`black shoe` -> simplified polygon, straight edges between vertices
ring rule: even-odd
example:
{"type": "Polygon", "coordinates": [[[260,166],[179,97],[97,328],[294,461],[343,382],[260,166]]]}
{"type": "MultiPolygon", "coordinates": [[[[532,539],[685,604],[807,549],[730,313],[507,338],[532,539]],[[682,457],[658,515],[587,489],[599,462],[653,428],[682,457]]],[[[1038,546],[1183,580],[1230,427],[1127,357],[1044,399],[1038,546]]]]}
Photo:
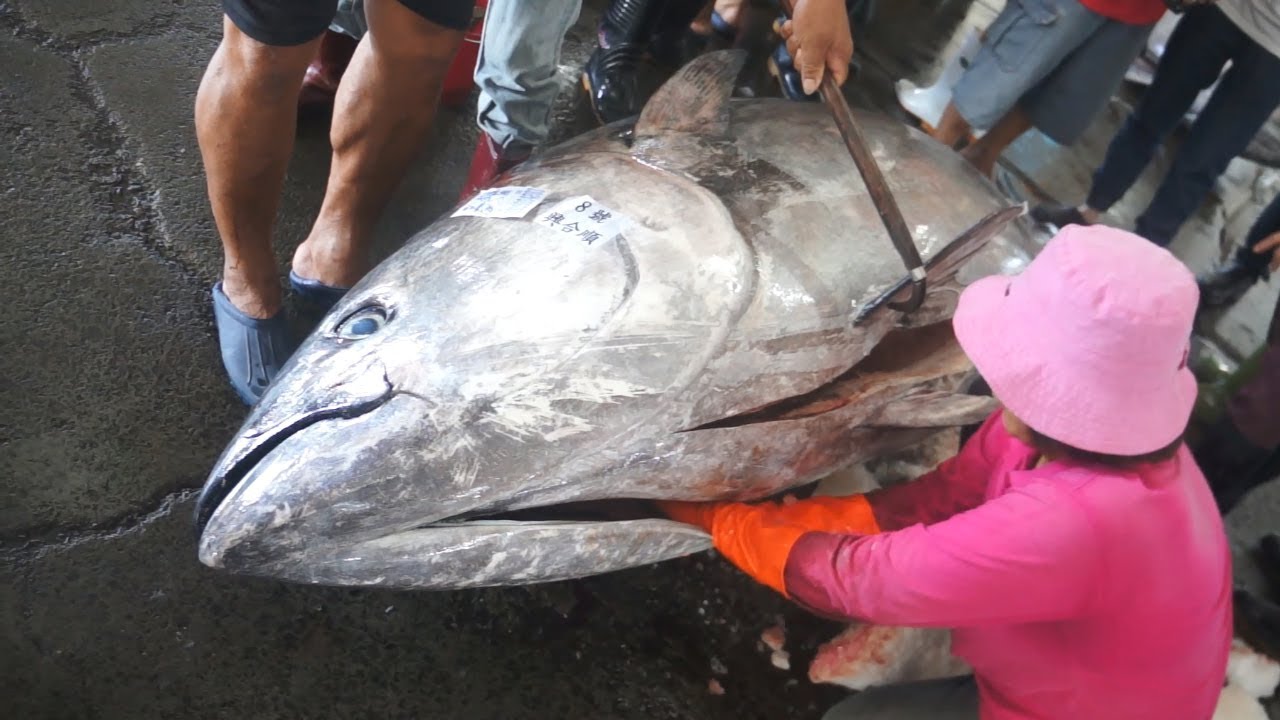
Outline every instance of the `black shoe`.
{"type": "Polygon", "coordinates": [[[1257,447],[1240,433],[1227,412],[1221,418],[1205,430],[1204,437],[1192,451],[1197,464],[1202,470],[1222,514],[1226,515],[1254,488],[1269,479],[1266,469],[1273,454],[1271,450],[1257,447]]]}
{"type": "Polygon", "coordinates": [[[1259,568],[1269,584],[1273,598],[1280,599],[1280,534],[1274,533],[1269,533],[1260,540],[1254,552],[1254,558],[1259,568]]]}
{"type": "Polygon", "coordinates": [[[1273,659],[1280,660],[1280,606],[1256,597],[1244,589],[1236,589],[1233,594],[1235,626],[1236,633],[1249,646],[1273,659]]]}
{"type": "Polygon", "coordinates": [[[1032,208],[1029,214],[1033,220],[1039,223],[1062,228],[1072,224],[1086,226],[1090,224],[1076,206],[1048,205],[1041,204],[1032,208]]]}
{"type": "Polygon", "coordinates": [[[1234,305],[1260,279],[1257,272],[1233,258],[1231,261],[1211,272],[1197,278],[1200,290],[1202,308],[1215,309],[1234,305]]]}
{"type": "Polygon", "coordinates": [[[1260,556],[1264,561],[1266,565],[1280,573],[1280,534],[1273,532],[1263,536],[1258,545],[1258,549],[1260,556]]]}

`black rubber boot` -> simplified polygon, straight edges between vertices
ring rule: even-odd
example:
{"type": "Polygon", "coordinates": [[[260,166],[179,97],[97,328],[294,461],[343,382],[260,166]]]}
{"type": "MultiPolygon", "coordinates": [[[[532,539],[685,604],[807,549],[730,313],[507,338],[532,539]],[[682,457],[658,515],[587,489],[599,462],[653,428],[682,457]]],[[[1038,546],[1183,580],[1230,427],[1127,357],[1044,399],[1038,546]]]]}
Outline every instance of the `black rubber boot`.
{"type": "Polygon", "coordinates": [[[680,54],[681,41],[701,6],[689,0],[612,0],[603,17],[599,31],[598,46],[586,63],[583,75],[583,84],[589,96],[593,111],[600,122],[606,124],[638,115],[647,99],[647,93],[642,92],[639,75],[643,59],[652,54],[666,64],[680,65],[682,58],[680,54]]]}

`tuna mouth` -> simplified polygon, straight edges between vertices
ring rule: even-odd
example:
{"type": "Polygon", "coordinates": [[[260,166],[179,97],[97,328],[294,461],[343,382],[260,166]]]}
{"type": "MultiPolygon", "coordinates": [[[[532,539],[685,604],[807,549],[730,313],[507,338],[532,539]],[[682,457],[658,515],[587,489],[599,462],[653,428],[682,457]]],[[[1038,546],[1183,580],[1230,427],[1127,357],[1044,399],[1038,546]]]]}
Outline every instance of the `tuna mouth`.
{"type": "MultiPolygon", "coordinates": [[[[654,500],[635,498],[607,498],[601,499],[569,502],[504,511],[478,511],[421,525],[417,529],[424,530],[441,527],[456,527],[464,525],[521,524],[597,524],[669,519],[654,500]]],[[[817,488],[819,482],[815,481],[752,500],[752,502],[780,501],[786,496],[802,499],[809,497],[817,488]]]]}
{"type": "Polygon", "coordinates": [[[385,404],[395,393],[387,392],[378,397],[340,407],[324,409],[304,415],[259,436],[259,440],[245,449],[235,446],[224,460],[219,461],[218,466],[222,471],[213,474],[202,489],[195,508],[195,529],[197,540],[201,537],[215,511],[252,470],[288,439],[308,428],[322,422],[337,419],[351,419],[370,413],[385,404]],[[239,457],[227,462],[235,451],[239,451],[239,457]]]}
{"type": "Polygon", "coordinates": [[[601,523],[667,519],[652,500],[625,498],[610,498],[601,500],[578,501],[506,511],[470,513],[420,526],[423,530],[435,527],[505,523],[536,524],[601,523]]]}

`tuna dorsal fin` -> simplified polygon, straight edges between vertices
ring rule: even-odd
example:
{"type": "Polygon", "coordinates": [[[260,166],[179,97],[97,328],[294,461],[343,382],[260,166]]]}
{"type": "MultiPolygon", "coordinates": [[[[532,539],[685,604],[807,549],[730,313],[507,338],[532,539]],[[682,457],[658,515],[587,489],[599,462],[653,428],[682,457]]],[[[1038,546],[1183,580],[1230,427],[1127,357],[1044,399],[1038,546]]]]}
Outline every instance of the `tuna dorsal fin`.
{"type": "Polygon", "coordinates": [[[710,136],[721,136],[727,134],[729,121],[729,104],[736,80],[746,60],[746,51],[734,49],[709,52],[698,57],[683,67],[655,93],[642,110],[634,130],[636,137],[653,136],[679,132],[710,136]]]}

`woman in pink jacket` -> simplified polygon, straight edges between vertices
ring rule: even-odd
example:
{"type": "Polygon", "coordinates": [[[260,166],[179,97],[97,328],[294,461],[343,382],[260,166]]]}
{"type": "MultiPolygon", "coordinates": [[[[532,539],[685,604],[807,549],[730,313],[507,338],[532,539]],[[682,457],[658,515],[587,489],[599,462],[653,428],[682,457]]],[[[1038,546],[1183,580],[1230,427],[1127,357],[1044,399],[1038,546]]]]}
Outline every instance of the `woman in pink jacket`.
{"type": "Polygon", "coordinates": [[[1223,525],[1205,479],[1181,440],[1196,396],[1196,383],[1186,364],[1198,293],[1194,277],[1172,254],[1131,233],[1099,226],[1069,226],[1056,236],[1019,277],[987,277],[964,291],[952,323],[956,337],[1002,405],[954,458],[912,483],[847,498],[815,498],[791,504],[664,503],[668,515],[707,529],[723,556],[762,582],[823,616],[887,625],[952,628],[954,652],[974,667],[974,677],[875,689],[854,696],[829,712],[827,718],[981,718],[985,720],[1210,720],[1223,684],[1231,636],[1231,566],[1223,525]]]}

